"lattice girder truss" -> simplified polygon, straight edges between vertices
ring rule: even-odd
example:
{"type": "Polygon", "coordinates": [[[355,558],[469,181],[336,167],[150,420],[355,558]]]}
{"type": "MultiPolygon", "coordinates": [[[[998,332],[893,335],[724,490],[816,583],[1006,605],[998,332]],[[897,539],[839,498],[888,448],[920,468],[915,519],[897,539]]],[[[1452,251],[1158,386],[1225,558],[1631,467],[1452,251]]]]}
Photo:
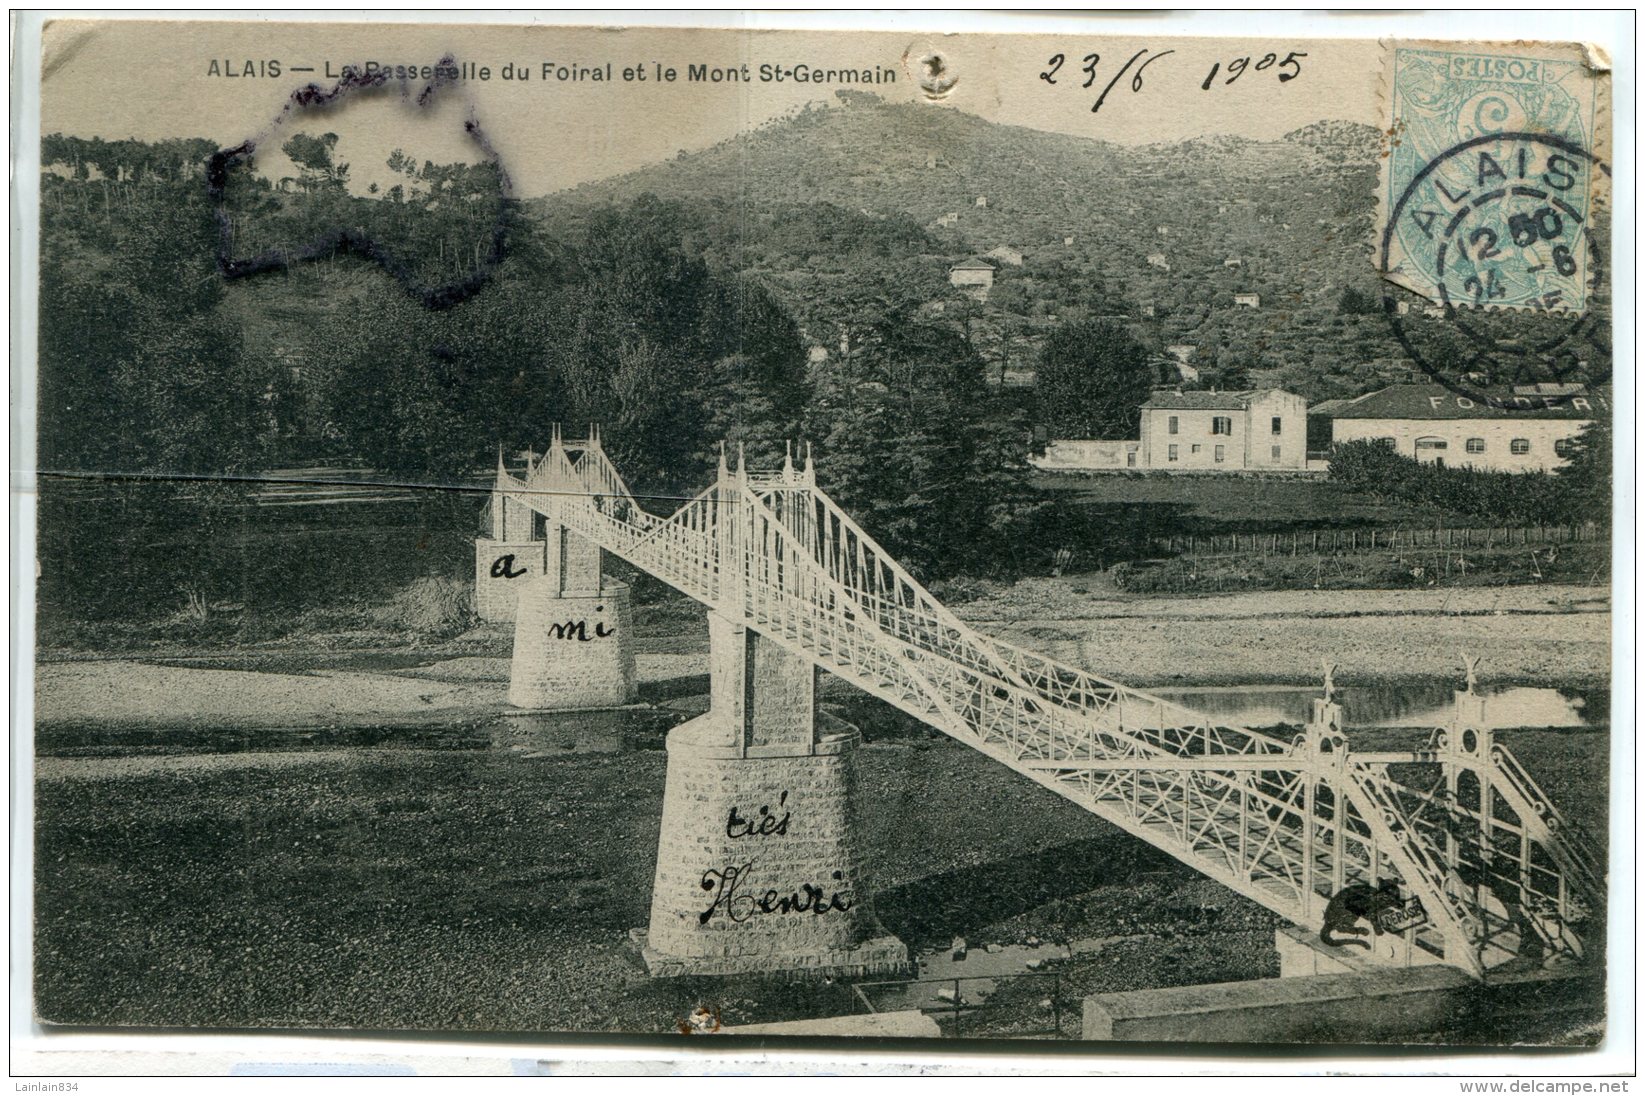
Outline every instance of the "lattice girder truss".
{"type": "Polygon", "coordinates": [[[1445,962],[1478,975],[1523,953],[1534,935],[1545,954],[1582,955],[1581,921],[1598,907],[1603,875],[1593,856],[1505,747],[1494,743],[1480,721],[1439,733],[1424,751],[1350,753],[1336,706],[1320,703],[1306,732],[1291,741],[1215,721],[1175,704],[978,633],[946,609],[817,487],[811,461],[760,474],[721,460],[716,483],[665,518],[643,510],[591,431],[587,442],[566,443],[556,429],[548,452],[519,478],[499,467],[497,490],[721,613],[1065,797],[1310,931],[1318,931],[1330,898],[1350,885],[1392,880],[1421,907],[1418,922],[1391,932],[1367,958],[1398,964],[1445,962]]]}

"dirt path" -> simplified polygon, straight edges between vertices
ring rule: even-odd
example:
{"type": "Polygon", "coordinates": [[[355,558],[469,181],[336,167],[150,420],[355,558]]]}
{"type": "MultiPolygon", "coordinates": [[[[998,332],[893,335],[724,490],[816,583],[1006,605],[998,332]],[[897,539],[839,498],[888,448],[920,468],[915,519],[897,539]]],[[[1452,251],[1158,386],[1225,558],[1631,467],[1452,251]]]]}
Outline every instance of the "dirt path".
{"type": "MultiPolygon", "coordinates": [[[[288,673],[162,665],[135,660],[47,663],[36,666],[35,719],[42,723],[137,725],[221,724],[244,728],[414,722],[482,716],[500,712],[505,708],[510,659],[463,657],[436,661],[415,668],[381,672],[323,671],[288,673]]],[[[637,672],[642,683],[707,672],[707,655],[638,655],[637,672]]]]}
{"type": "Polygon", "coordinates": [[[271,770],[311,765],[384,764],[389,762],[376,755],[366,756],[363,751],[340,749],[305,751],[253,751],[225,754],[201,754],[112,757],[40,757],[33,760],[35,778],[39,781],[132,779],[160,774],[187,774],[191,776],[247,769],[271,770]]]}

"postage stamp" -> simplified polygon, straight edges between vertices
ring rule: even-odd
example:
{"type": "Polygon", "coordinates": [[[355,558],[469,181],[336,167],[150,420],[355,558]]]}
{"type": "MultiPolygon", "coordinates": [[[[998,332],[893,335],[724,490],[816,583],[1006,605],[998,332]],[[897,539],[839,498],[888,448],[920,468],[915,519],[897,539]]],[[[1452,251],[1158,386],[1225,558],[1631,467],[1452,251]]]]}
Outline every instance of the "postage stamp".
{"type": "Polygon", "coordinates": [[[1609,168],[1603,159],[1602,104],[1593,54],[1577,47],[1551,50],[1523,43],[1498,48],[1484,43],[1392,45],[1384,73],[1388,147],[1384,157],[1377,245],[1384,277],[1441,305],[1581,312],[1587,307],[1602,259],[1594,228],[1607,187],[1609,168]]]}

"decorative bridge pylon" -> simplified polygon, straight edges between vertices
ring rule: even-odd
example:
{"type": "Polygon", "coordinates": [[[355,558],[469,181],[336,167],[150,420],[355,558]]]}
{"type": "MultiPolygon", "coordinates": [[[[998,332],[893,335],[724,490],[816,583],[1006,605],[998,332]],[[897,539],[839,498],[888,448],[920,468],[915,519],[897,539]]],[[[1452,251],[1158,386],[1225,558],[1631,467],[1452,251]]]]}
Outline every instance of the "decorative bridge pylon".
{"type": "MultiPolygon", "coordinates": [[[[609,552],[670,584],[708,609],[712,657],[711,711],[670,734],[668,782],[646,959],[655,974],[804,969],[861,972],[898,968],[907,953],[874,922],[851,833],[855,731],[829,725],[815,713],[814,668],[830,672],[1143,839],[1301,928],[1291,936],[1345,967],[1448,964],[1481,978],[1512,963],[1581,959],[1603,902],[1603,867],[1504,745],[1494,742],[1470,671],[1452,721],[1419,750],[1351,751],[1329,679],[1306,727],[1293,741],[1231,725],[974,631],[936,600],[818,487],[811,458],[763,473],[721,457],[716,482],[667,517],[640,507],[592,432],[585,442],[563,442],[557,428],[548,451],[517,476],[499,464],[492,515],[539,515],[548,546],[542,571],[521,580],[513,702],[536,707],[587,707],[587,690],[519,689],[520,675],[549,683],[557,673],[522,665],[522,645],[534,645],[529,659],[589,659],[596,647],[585,609],[627,601],[599,576],[600,552],[609,552]],[[556,644],[535,643],[549,620],[559,632],[556,644]],[[563,634],[581,620],[590,642],[563,634]]],[[[603,657],[632,684],[625,615],[603,657]]],[[[512,544],[516,526],[496,536],[512,544]]]]}

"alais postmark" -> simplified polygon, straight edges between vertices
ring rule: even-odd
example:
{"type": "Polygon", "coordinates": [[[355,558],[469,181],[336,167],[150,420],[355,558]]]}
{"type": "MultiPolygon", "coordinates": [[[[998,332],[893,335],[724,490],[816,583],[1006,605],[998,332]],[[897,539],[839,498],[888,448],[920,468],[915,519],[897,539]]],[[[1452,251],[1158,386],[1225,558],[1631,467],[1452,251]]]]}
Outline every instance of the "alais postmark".
{"type": "Polygon", "coordinates": [[[1395,44],[1389,51],[1383,84],[1388,124],[1376,245],[1381,272],[1390,281],[1451,309],[1502,308],[1581,313],[1588,307],[1603,270],[1604,227],[1595,223],[1610,174],[1600,155],[1608,119],[1591,59],[1575,46],[1545,56],[1525,44],[1500,49],[1475,43],[1465,50],[1395,44]]]}

